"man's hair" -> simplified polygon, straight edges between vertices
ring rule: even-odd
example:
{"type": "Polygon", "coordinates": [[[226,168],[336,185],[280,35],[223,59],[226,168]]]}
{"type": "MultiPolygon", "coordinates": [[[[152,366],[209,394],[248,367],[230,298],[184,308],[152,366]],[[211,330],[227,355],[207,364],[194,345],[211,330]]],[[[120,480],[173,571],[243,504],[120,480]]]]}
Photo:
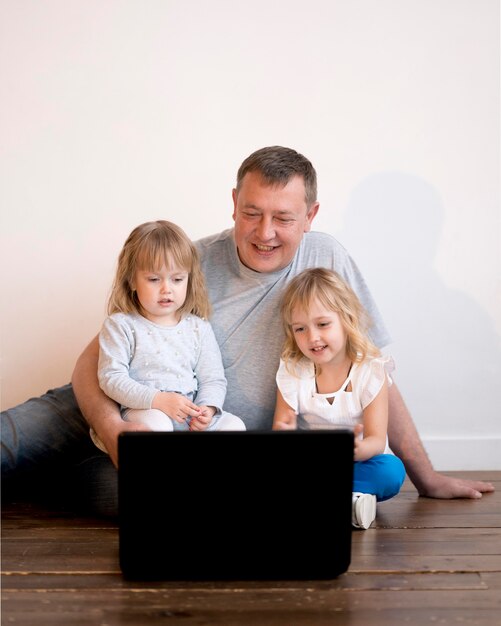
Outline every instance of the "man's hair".
{"type": "Polygon", "coordinates": [[[245,159],[238,170],[236,188],[238,193],[244,177],[248,172],[258,172],[266,183],[271,186],[275,185],[284,186],[295,176],[302,176],[305,187],[305,199],[308,209],[317,201],[317,179],[316,172],[311,162],[305,157],[293,149],[280,146],[272,146],[259,149],[245,159]]]}
{"type": "Polygon", "coordinates": [[[197,251],[194,245],[179,226],[164,220],[142,223],[130,233],[119,255],[116,274],[108,302],[108,314],[120,312],[126,313],[141,312],[141,305],[133,285],[136,271],[140,270],[156,272],[164,265],[169,268],[175,265],[189,273],[186,298],[178,313],[182,315],[191,313],[207,319],[211,309],[197,251]]]}

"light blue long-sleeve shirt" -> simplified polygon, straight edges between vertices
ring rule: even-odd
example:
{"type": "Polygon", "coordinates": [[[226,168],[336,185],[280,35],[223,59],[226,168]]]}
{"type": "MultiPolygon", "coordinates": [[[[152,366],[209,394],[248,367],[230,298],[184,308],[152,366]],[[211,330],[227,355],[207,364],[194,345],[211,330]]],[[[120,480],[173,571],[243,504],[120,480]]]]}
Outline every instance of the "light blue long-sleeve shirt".
{"type": "Polygon", "coordinates": [[[214,406],[219,412],[222,408],[226,391],[226,382],[220,351],[210,323],[194,315],[185,316],[176,326],[160,326],[135,313],[131,314],[116,313],[106,318],[99,336],[100,350],[98,372],[99,384],[105,393],[125,408],[140,409],[149,409],[158,391],[178,392],[190,398],[198,405],[214,406]]]}

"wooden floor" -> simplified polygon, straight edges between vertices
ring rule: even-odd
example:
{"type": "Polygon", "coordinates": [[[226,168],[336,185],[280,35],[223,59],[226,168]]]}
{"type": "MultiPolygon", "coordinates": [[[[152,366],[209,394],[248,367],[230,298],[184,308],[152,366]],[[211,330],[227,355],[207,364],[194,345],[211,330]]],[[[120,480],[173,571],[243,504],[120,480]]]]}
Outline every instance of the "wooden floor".
{"type": "Polygon", "coordinates": [[[397,498],[379,505],[376,526],[366,531],[353,531],[352,563],[347,573],[332,581],[282,582],[186,583],[131,583],[124,580],[119,572],[117,527],[112,523],[90,518],[76,518],[70,514],[44,510],[30,505],[4,506],[2,528],[2,623],[30,626],[58,625],[145,626],[155,625],[296,626],[342,625],[346,626],[501,625],[501,473],[461,473],[461,475],[494,481],[497,491],[478,500],[437,501],[418,497],[409,482],[397,498]]]}

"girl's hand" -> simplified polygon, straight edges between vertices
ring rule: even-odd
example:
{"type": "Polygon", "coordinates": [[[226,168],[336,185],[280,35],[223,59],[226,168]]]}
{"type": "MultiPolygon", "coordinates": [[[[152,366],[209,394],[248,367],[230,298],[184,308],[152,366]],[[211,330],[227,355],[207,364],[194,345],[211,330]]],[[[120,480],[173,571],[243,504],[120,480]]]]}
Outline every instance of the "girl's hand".
{"type": "Polygon", "coordinates": [[[362,435],[364,428],[362,424],[357,424],[354,428],[354,461],[365,461],[374,456],[378,452],[375,452],[374,447],[377,442],[374,441],[374,437],[371,437],[363,439],[362,435]]]}
{"type": "Polygon", "coordinates": [[[372,435],[366,435],[363,439],[359,436],[364,430],[364,426],[360,424],[354,427],[354,433],[355,437],[354,442],[354,461],[364,461],[369,459],[376,455],[384,453],[385,442],[380,439],[382,438],[372,435]]]}
{"type": "MultiPolygon", "coordinates": [[[[386,446],[386,442],[388,418],[388,382],[385,380],[379,392],[376,396],[365,408],[363,412],[363,439],[355,440],[355,461],[365,461],[379,454],[383,454],[386,446]]],[[[360,425],[353,430],[356,435],[362,431],[358,429],[360,425]]]]}
{"type": "Polygon", "coordinates": [[[276,404],[272,429],[275,430],[295,430],[297,427],[297,416],[294,410],[287,404],[279,390],[277,390],[276,404]]]}
{"type": "MultiPolygon", "coordinates": [[[[361,450],[361,445],[363,442],[362,436],[363,430],[363,424],[356,424],[353,430],[354,436],[354,460],[357,461],[361,460],[360,458],[361,450]]],[[[363,446],[362,444],[362,450],[363,446]]]]}
{"type": "Polygon", "coordinates": [[[183,423],[188,417],[198,417],[201,413],[201,409],[190,400],[181,394],[173,392],[158,392],[155,396],[152,403],[152,408],[158,409],[162,411],[172,419],[179,423],[183,423]]]}
{"type": "Polygon", "coordinates": [[[276,421],[273,426],[274,431],[275,430],[296,430],[296,425],[283,421],[276,421]]]}
{"type": "Polygon", "coordinates": [[[198,407],[201,411],[199,415],[194,417],[190,420],[189,431],[202,431],[206,429],[210,424],[215,414],[216,410],[214,407],[210,407],[202,405],[198,407]]]}

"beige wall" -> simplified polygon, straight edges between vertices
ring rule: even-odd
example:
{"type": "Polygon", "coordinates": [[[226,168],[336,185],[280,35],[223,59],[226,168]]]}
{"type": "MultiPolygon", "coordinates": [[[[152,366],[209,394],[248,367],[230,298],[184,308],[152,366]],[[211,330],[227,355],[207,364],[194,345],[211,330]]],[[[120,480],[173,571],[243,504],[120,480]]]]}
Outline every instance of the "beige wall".
{"type": "Polygon", "coordinates": [[[137,223],[161,217],[178,222],[194,238],[231,226],[231,191],[238,165],[253,149],[272,144],[290,145],[310,157],[318,171],[321,208],[315,227],[338,236],[353,254],[368,280],[393,335],[398,380],[436,466],[448,469],[500,466],[501,358],[499,151],[499,3],[494,0],[323,0],[282,2],[226,0],[74,0],[4,0],[0,5],[2,95],[0,99],[2,408],[69,381],[75,358],[100,327],[117,254],[127,234],[137,223]]]}

